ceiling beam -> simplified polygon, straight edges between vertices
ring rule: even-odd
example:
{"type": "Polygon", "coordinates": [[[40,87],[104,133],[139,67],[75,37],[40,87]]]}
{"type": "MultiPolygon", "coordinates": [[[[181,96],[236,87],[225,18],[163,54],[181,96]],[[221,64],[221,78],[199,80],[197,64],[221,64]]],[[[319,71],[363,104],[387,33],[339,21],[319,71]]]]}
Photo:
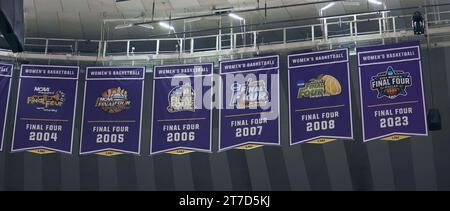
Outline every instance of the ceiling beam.
{"type": "MultiPolygon", "coordinates": [[[[380,10],[352,13],[347,13],[335,15],[323,16],[318,16],[305,18],[291,19],[276,21],[267,22],[261,23],[243,24],[231,26],[227,26],[218,28],[213,28],[198,30],[187,31],[181,32],[172,33],[169,35],[183,36],[183,34],[199,33],[206,32],[215,31],[220,29],[222,30],[231,29],[235,29],[243,27],[255,27],[271,25],[275,24],[279,24],[305,21],[322,19],[326,18],[330,18],[346,16],[351,16],[363,13],[378,13],[395,11],[410,10],[416,9],[427,8],[446,6],[450,6],[450,3],[439,3],[441,4],[424,5],[409,7],[389,8],[380,10]]],[[[167,33],[161,34],[154,35],[147,37],[150,38],[167,37],[167,33]]],[[[144,24],[142,23],[137,23],[133,25],[144,24]]]]}
{"type": "MultiPolygon", "coordinates": [[[[233,10],[233,13],[242,13],[259,11],[270,10],[286,8],[295,7],[306,6],[310,5],[325,4],[333,2],[342,2],[347,0],[321,0],[323,1],[312,2],[300,3],[296,4],[282,5],[275,6],[261,7],[253,9],[235,10],[233,10]]],[[[175,21],[200,18],[218,16],[224,15],[222,14],[217,14],[213,13],[211,14],[199,15],[182,17],[167,19],[165,19],[159,20],[164,22],[175,21]]],[[[134,23],[134,25],[151,24],[160,21],[143,21],[145,22],[134,23]]]]}

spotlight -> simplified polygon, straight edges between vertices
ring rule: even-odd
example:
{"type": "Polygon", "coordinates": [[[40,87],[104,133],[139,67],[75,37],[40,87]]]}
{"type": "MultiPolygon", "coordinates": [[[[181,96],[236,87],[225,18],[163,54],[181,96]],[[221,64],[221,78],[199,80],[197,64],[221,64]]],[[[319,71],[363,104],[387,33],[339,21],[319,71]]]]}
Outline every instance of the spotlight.
{"type": "Polygon", "coordinates": [[[148,24],[139,24],[138,26],[142,27],[143,28],[150,29],[154,29],[154,27],[152,25],[148,24]]]}
{"type": "Polygon", "coordinates": [[[115,30],[122,29],[124,29],[132,27],[134,25],[131,23],[127,23],[129,24],[124,24],[118,25],[114,27],[115,30]]]}
{"type": "Polygon", "coordinates": [[[244,20],[244,18],[238,15],[233,13],[229,13],[229,15],[228,13],[229,17],[231,17],[240,21],[244,20]]]}
{"type": "Polygon", "coordinates": [[[163,27],[164,28],[171,30],[175,30],[173,29],[175,28],[167,23],[163,22],[159,22],[159,25],[163,27]]]}
{"type": "Polygon", "coordinates": [[[376,5],[382,5],[382,2],[381,2],[377,0],[368,0],[368,2],[376,5]]]}

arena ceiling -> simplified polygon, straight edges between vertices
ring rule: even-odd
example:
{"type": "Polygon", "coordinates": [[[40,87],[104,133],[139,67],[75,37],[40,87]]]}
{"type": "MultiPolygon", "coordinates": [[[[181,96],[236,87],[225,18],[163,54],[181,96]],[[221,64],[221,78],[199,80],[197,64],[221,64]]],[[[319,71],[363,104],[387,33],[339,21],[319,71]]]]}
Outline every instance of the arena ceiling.
{"type": "MultiPolygon", "coordinates": [[[[153,29],[146,27],[125,27],[130,23],[136,23],[146,21],[157,21],[189,16],[195,16],[213,14],[215,9],[231,8],[236,11],[268,7],[306,3],[323,2],[323,0],[192,0],[132,0],[117,2],[113,0],[24,0],[25,10],[26,36],[31,37],[88,39],[100,39],[102,27],[102,23],[107,19],[108,23],[108,39],[145,38],[161,34],[168,33],[168,30],[156,23],[149,24],[153,29]]],[[[316,17],[320,16],[320,10],[329,3],[308,4],[309,5],[239,13],[239,15],[245,18],[246,24],[258,24],[267,22],[316,17]]],[[[366,0],[348,0],[337,2],[321,15],[336,15],[381,10],[385,8],[398,8],[416,6],[433,3],[448,3],[448,0],[378,0],[384,4],[380,5],[370,3],[366,0]]],[[[220,22],[223,26],[229,26],[230,24],[239,25],[239,21],[223,15],[224,16],[211,16],[170,22],[177,32],[199,30],[218,27],[220,22]]]]}

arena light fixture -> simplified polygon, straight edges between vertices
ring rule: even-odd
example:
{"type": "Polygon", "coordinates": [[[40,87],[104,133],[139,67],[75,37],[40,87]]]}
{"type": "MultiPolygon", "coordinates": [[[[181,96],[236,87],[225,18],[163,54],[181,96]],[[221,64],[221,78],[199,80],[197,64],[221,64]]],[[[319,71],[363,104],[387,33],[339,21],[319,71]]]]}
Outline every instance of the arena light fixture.
{"type": "Polygon", "coordinates": [[[244,20],[244,18],[234,13],[229,13],[228,16],[238,20],[240,21],[244,20]]]}
{"type": "Polygon", "coordinates": [[[124,29],[132,27],[134,25],[132,23],[128,23],[126,24],[121,24],[114,27],[115,30],[122,29],[124,29]]]}
{"type": "Polygon", "coordinates": [[[165,22],[159,22],[159,25],[164,28],[171,30],[174,30],[174,27],[165,22]]]}
{"type": "Polygon", "coordinates": [[[335,2],[331,2],[333,3],[330,3],[320,9],[321,13],[322,12],[330,8],[335,5],[335,2]]]}
{"type": "Polygon", "coordinates": [[[142,24],[138,25],[138,26],[148,29],[154,29],[153,25],[149,24],[142,24]]]}
{"type": "Polygon", "coordinates": [[[382,2],[381,2],[377,0],[368,0],[368,2],[376,5],[382,5],[382,2]]]}
{"type": "Polygon", "coordinates": [[[194,18],[190,19],[185,19],[184,22],[187,23],[191,23],[196,22],[202,20],[202,18],[194,18]]]}

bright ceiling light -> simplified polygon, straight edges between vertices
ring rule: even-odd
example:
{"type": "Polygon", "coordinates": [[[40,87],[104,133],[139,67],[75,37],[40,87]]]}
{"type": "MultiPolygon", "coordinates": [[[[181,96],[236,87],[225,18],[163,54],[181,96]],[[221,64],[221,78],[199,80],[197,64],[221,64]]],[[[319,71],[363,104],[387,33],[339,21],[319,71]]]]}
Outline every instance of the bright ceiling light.
{"type": "Polygon", "coordinates": [[[230,15],[228,16],[241,21],[245,19],[244,18],[238,15],[233,13],[229,13],[228,15],[230,15]]]}
{"type": "Polygon", "coordinates": [[[376,5],[382,5],[382,2],[381,2],[377,0],[368,0],[368,2],[376,5]]]}
{"type": "Polygon", "coordinates": [[[322,11],[326,10],[330,8],[335,5],[335,2],[331,2],[333,3],[330,3],[320,9],[322,11]]]}
{"type": "Polygon", "coordinates": [[[192,18],[184,20],[185,23],[191,23],[196,22],[201,20],[203,19],[199,17],[197,18],[192,18]]]}
{"type": "Polygon", "coordinates": [[[117,25],[113,28],[117,30],[119,29],[123,29],[132,27],[134,25],[131,23],[127,23],[129,24],[123,24],[117,25]]]}
{"type": "Polygon", "coordinates": [[[174,30],[174,27],[165,22],[159,22],[159,25],[163,27],[164,28],[171,30],[174,30]]]}
{"type": "Polygon", "coordinates": [[[139,24],[138,26],[148,29],[154,29],[154,27],[152,25],[148,24],[139,24]]]}

